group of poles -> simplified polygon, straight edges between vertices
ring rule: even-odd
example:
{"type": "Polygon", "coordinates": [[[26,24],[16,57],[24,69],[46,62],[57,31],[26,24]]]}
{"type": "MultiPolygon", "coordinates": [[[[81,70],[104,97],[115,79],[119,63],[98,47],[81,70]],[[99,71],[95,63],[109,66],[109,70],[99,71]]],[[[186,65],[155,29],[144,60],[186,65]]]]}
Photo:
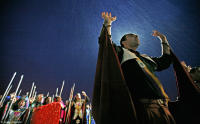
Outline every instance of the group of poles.
{"type": "MultiPolygon", "coordinates": [[[[8,108],[4,114],[3,115],[1,119],[1,123],[2,122],[6,121],[7,118],[11,109],[12,109],[12,105],[13,105],[17,96],[21,96],[20,95],[22,91],[22,88],[19,92],[19,89],[21,85],[22,81],[24,77],[24,75],[21,75],[21,77],[18,84],[16,89],[12,97],[14,98],[12,100],[10,95],[11,102],[8,108]]],[[[0,101],[0,108],[3,107],[5,101],[11,90],[11,89],[13,86],[12,84],[14,79],[16,76],[17,72],[15,72],[12,77],[0,101]]],[[[35,100],[37,94],[35,82],[33,82],[32,85],[30,92],[27,92],[26,95],[29,99],[32,98],[35,100]]],[[[62,85],[59,95],[58,92],[58,88],[56,88],[56,91],[55,96],[53,93],[52,100],[54,100],[54,97],[59,96],[61,97],[65,82],[65,81],[64,79],[62,85]]],[[[75,88],[75,84],[74,83],[72,88],[71,88],[69,100],[69,104],[71,103],[70,101],[72,101],[74,89],[75,88]]],[[[49,97],[49,91],[46,96],[47,97],[49,97]]]]}

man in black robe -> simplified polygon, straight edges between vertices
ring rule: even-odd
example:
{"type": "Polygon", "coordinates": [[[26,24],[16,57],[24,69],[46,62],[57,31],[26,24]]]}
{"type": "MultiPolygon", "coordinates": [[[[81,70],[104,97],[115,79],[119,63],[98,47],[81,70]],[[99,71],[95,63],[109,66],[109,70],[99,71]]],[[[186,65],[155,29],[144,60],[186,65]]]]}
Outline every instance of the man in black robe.
{"type": "MultiPolygon", "coordinates": [[[[123,36],[120,42],[121,46],[117,46],[112,42],[111,37],[111,23],[116,20],[116,17],[112,17],[111,14],[106,13],[102,13],[102,17],[104,18],[104,23],[101,34],[99,39],[100,49],[102,46],[106,48],[110,45],[112,45],[117,56],[116,60],[120,63],[119,70],[122,70],[122,78],[125,78],[125,87],[123,83],[120,83],[122,89],[126,90],[127,94],[124,94],[125,91],[122,92],[120,88],[116,88],[115,90],[119,90],[118,95],[120,96],[121,94],[125,95],[127,102],[127,106],[118,106],[118,107],[122,107],[126,108],[130,105],[132,105],[133,112],[132,117],[137,121],[132,120],[132,122],[144,124],[171,124],[175,123],[173,118],[168,109],[167,103],[169,100],[169,98],[165,92],[161,83],[155,75],[154,72],[156,71],[160,71],[167,68],[171,64],[170,50],[168,42],[165,36],[157,31],[153,31],[153,36],[157,36],[161,40],[162,48],[162,56],[158,58],[154,57],[150,57],[146,55],[142,55],[136,50],[139,46],[140,42],[137,35],[131,33],[123,36]],[[127,97],[129,94],[131,98],[131,101],[127,97]],[[130,102],[134,101],[134,105],[130,102]],[[134,113],[136,110],[136,114],[134,113]]],[[[104,64],[110,64],[112,61],[105,63],[104,60],[102,60],[103,65],[99,68],[99,59],[104,59],[106,59],[105,54],[106,50],[102,51],[101,52],[101,48],[98,55],[103,54],[101,58],[99,57],[98,59],[96,76],[94,92],[93,97],[93,109],[98,109],[93,111],[94,117],[98,124],[99,120],[105,120],[101,117],[104,113],[99,112],[96,110],[102,109],[97,107],[110,101],[106,100],[101,101],[103,92],[108,92],[104,95],[109,95],[113,92],[108,90],[113,88],[110,87],[118,87],[115,80],[109,84],[105,83],[104,77],[98,79],[98,73],[105,75],[105,68],[104,64]],[[101,84],[106,84],[98,87],[101,88],[98,93],[96,88],[101,84]],[[100,95],[99,99],[94,98],[99,95],[100,95]],[[104,81],[99,83],[100,79],[104,81]],[[99,100],[99,103],[95,103],[98,101],[99,100]]],[[[131,117],[128,112],[124,112],[123,110],[119,111],[119,108],[116,108],[116,112],[119,112],[123,111],[121,120],[118,118],[113,118],[119,121],[115,123],[119,123],[127,116],[131,117]]],[[[112,73],[107,73],[108,76],[112,76],[112,73]]],[[[117,101],[111,97],[111,101],[117,101]]],[[[120,103],[126,102],[122,100],[120,103]]],[[[109,116],[109,114],[105,112],[105,114],[109,116]]],[[[117,107],[115,103],[112,104],[117,107]]],[[[112,119],[112,112],[111,117],[112,119]]]]}

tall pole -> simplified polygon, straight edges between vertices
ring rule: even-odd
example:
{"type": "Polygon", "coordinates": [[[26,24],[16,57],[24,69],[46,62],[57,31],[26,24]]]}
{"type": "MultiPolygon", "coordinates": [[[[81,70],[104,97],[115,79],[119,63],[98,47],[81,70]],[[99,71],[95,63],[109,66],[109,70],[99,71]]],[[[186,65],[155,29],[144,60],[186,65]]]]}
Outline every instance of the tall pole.
{"type": "Polygon", "coordinates": [[[31,97],[32,95],[32,99],[33,98],[35,94],[36,86],[34,86],[34,87],[31,97]]]}
{"type": "Polygon", "coordinates": [[[58,94],[58,89],[57,87],[55,96],[59,95],[58,94]]]}
{"type": "Polygon", "coordinates": [[[54,93],[52,97],[52,102],[54,102],[54,93]]]}
{"type": "Polygon", "coordinates": [[[31,97],[34,86],[34,81],[32,84],[31,90],[29,95],[29,99],[31,97]]]}
{"type": "Polygon", "coordinates": [[[65,82],[64,79],[62,85],[61,90],[59,95],[61,98],[61,96],[65,82]]]}
{"type": "Polygon", "coordinates": [[[14,79],[16,75],[16,71],[13,75],[13,76],[10,81],[5,92],[4,93],[2,98],[0,102],[0,107],[2,103],[2,101],[4,98],[6,94],[6,93],[8,90],[14,79]]]}
{"type": "Polygon", "coordinates": [[[21,88],[17,96],[20,96],[22,90],[21,88]]]}
{"type": "Polygon", "coordinates": [[[37,93],[37,91],[35,91],[34,97],[34,101],[35,100],[37,93]]]}
{"type": "Polygon", "coordinates": [[[29,92],[26,92],[26,96],[30,95],[29,94],[29,92]]]}
{"type": "Polygon", "coordinates": [[[49,91],[46,96],[47,98],[49,95],[49,91]]]}
{"type": "Polygon", "coordinates": [[[18,85],[16,91],[15,90],[15,95],[14,96],[16,97],[18,91],[20,86],[23,79],[24,75],[22,75],[18,85]]]}
{"type": "Polygon", "coordinates": [[[5,96],[6,97],[2,98],[2,104],[0,106],[3,105],[4,102],[10,91],[12,87],[12,84],[7,91],[5,96]]]}
{"type": "MultiPolygon", "coordinates": [[[[14,100],[16,97],[16,95],[20,86],[24,76],[22,75],[17,87],[15,92],[14,95],[14,100]]],[[[2,120],[6,119],[9,113],[11,108],[14,101],[12,98],[11,103],[6,114],[5,115],[5,119],[3,115],[2,120]]]]}

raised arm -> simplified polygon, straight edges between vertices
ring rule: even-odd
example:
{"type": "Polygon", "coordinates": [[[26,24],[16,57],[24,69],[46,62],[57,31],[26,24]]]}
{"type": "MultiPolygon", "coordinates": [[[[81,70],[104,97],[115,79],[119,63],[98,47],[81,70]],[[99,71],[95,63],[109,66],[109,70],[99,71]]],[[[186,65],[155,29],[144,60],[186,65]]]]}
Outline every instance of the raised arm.
{"type": "Polygon", "coordinates": [[[102,46],[103,46],[108,43],[111,44],[112,44],[111,33],[111,26],[112,22],[116,20],[116,17],[112,17],[111,12],[109,15],[108,12],[102,12],[102,13],[101,15],[104,20],[103,26],[99,37],[99,45],[102,46]],[[110,39],[107,39],[108,38],[110,39]]]}
{"type": "Polygon", "coordinates": [[[108,12],[102,12],[102,17],[104,20],[104,25],[106,28],[108,32],[108,35],[111,35],[111,26],[112,22],[116,20],[116,16],[112,17],[111,13],[108,14],[108,12]]]}
{"type": "Polygon", "coordinates": [[[167,40],[166,36],[155,30],[154,30],[152,35],[158,37],[160,39],[162,46],[161,44],[162,48],[162,55],[165,54],[171,55],[170,54],[170,49],[169,44],[167,40]]]}
{"type": "Polygon", "coordinates": [[[152,35],[157,37],[159,38],[161,42],[162,52],[162,56],[160,57],[151,58],[157,63],[157,69],[155,70],[160,71],[161,71],[169,67],[172,61],[170,53],[170,47],[168,42],[166,36],[155,30],[154,30],[152,35]]]}

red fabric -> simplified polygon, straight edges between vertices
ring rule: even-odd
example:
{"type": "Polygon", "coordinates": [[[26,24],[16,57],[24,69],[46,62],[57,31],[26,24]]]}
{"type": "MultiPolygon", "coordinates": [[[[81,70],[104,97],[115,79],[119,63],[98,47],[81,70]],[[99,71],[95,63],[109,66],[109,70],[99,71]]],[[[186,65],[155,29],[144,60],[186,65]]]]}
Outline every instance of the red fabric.
{"type": "Polygon", "coordinates": [[[55,102],[53,103],[39,107],[34,110],[31,121],[31,124],[59,124],[60,116],[60,114],[61,106],[59,102],[55,102]]]}

